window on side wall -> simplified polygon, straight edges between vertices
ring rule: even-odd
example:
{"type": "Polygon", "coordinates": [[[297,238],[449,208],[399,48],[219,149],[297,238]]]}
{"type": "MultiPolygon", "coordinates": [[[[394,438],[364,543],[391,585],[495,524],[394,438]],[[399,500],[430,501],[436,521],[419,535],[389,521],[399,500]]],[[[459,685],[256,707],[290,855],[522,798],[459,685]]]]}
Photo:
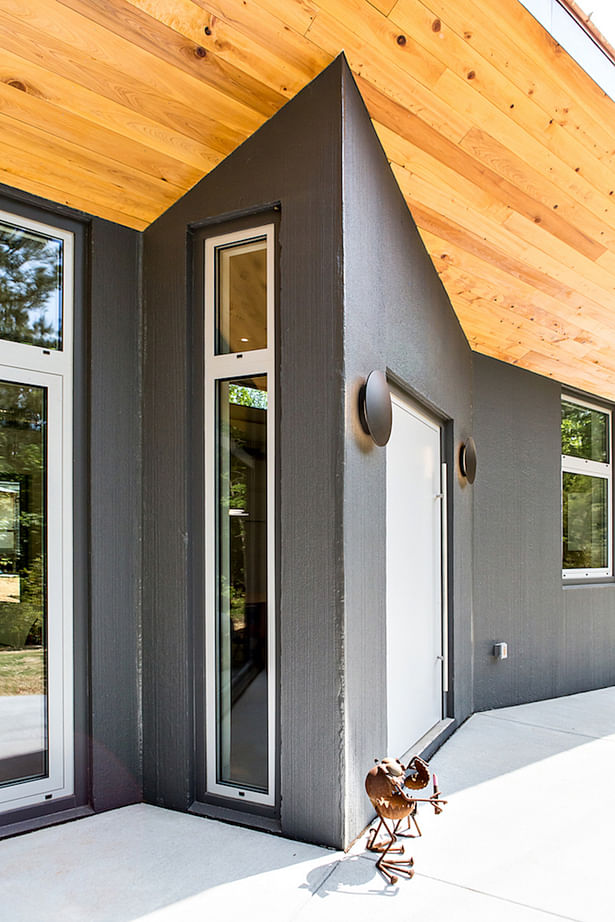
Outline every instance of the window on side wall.
{"type": "Polygon", "coordinates": [[[612,535],[611,410],[568,396],[563,396],[561,423],[562,453],[562,571],[564,580],[608,577],[612,576],[612,535]]]}

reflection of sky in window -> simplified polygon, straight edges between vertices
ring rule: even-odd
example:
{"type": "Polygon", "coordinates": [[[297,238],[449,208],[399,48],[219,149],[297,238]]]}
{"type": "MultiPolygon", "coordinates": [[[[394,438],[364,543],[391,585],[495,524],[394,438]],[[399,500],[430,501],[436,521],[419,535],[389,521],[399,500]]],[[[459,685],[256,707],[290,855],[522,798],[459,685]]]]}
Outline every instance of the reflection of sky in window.
{"type": "Polygon", "coordinates": [[[2,222],[0,222],[0,291],[4,288],[5,300],[1,303],[0,338],[51,348],[61,348],[62,326],[62,241],[2,222]],[[19,296],[26,297],[33,306],[21,315],[19,309],[19,296]],[[19,247],[23,247],[23,258],[19,261],[19,247]],[[12,250],[13,265],[9,260],[9,254],[12,250]],[[11,303],[11,294],[15,300],[11,303]]]}

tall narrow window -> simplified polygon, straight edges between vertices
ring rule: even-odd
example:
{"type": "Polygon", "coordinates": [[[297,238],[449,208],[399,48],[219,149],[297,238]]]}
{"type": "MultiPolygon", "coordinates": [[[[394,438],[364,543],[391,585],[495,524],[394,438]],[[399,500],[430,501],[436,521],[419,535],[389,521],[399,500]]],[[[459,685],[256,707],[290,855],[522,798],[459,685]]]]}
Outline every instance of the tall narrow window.
{"type": "Polygon", "coordinates": [[[72,627],[72,286],[73,234],[0,212],[0,810],[10,810],[73,794],[72,627]]]}
{"type": "Polygon", "coordinates": [[[273,280],[274,227],[267,226],[205,240],[206,412],[206,571],[207,617],[206,648],[207,792],[262,805],[275,804],[275,747],[274,460],[274,369],[273,332],[274,313],[273,280]]]}
{"type": "Polygon", "coordinates": [[[562,401],[562,503],[563,575],[564,579],[611,576],[612,571],[611,413],[606,409],[566,396],[562,401]]]}

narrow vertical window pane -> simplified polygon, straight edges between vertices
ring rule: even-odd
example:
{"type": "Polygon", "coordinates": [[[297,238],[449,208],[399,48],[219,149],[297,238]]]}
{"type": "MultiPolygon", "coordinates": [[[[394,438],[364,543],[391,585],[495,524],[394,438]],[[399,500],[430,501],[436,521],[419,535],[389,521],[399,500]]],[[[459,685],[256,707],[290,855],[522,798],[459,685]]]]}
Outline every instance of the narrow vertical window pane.
{"type": "Polygon", "coordinates": [[[246,241],[216,249],[216,354],[242,353],[267,348],[267,246],[265,237],[254,240],[246,241]]]}
{"type": "Polygon", "coordinates": [[[62,240],[0,221],[0,339],[57,350],[62,349],[62,337],[63,289],[62,285],[63,247],[62,240]]]}
{"type": "Polygon", "coordinates": [[[573,457],[605,463],[609,463],[609,414],[578,404],[562,400],[562,454],[573,457]]]}
{"type": "Polygon", "coordinates": [[[39,387],[0,382],[0,785],[42,777],[48,773],[46,596],[45,523],[46,501],[46,390],[39,387]]]}
{"type": "Polygon", "coordinates": [[[575,473],[563,472],[562,478],[563,496],[563,569],[602,569],[608,567],[608,548],[607,544],[608,518],[608,481],[602,478],[575,473]]]}
{"type": "Polygon", "coordinates": [[[218,506],[217,558],[218,562],[217,683],[218,737],[217,742],[217,781],[266,793],[268,781],[267,544],[267,380],[264,376],[218,381],[218,446],[217,450],[218,506]]]}

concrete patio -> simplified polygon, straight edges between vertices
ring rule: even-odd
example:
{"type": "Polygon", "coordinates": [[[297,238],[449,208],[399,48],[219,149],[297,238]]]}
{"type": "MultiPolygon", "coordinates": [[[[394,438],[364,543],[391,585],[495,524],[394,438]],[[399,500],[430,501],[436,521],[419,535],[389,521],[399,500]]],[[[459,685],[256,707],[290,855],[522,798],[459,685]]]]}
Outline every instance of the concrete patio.
{"type": "Polygon", "coordinates": [[[360,841],[346,854],[146,805],[133,806],[7,840],[0,845],[0,887],[3,919],[12,922],[197,922],[210,920],[371,920],[383,918],[429,922],[541,922],[558,919],[580,922],[612,922],[615,915],[611,876],[615,854],[615,687],[472,716],[431,761],[450,803],[441,817],[424,807],[420,814],[423,839],[407,840],[406,851],[415,857],[415,879],[387,887],[360,841]]]}

